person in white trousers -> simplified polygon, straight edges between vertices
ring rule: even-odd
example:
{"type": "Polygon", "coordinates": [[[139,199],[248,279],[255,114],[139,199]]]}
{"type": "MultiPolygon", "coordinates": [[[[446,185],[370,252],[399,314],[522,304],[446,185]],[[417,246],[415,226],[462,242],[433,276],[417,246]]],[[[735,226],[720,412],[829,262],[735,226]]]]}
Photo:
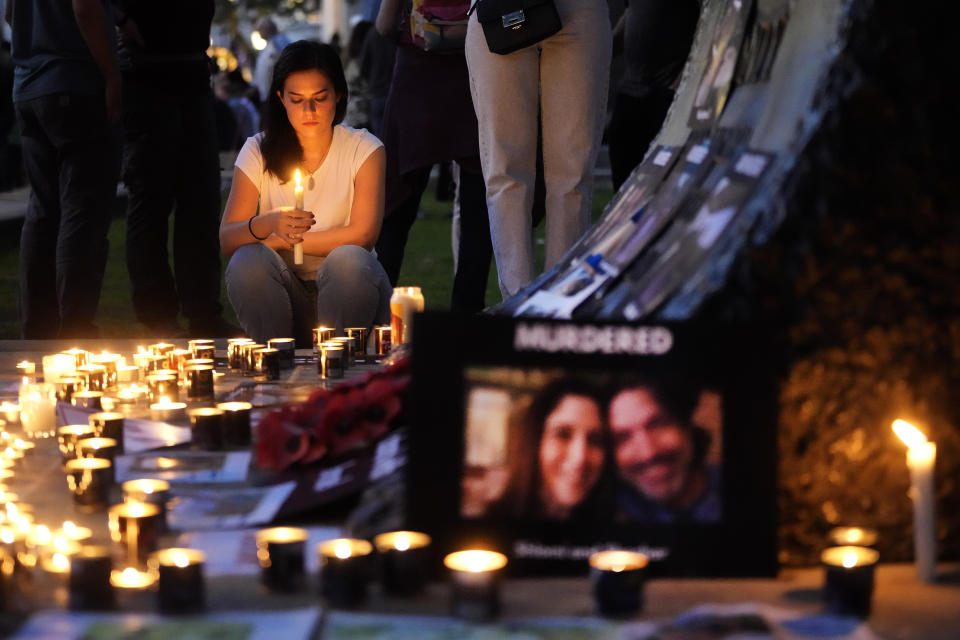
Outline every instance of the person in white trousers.
{"type": "Polygon", "coordinates": [[[491,232],[501,292],[505,299],[513,295],[536,276],[531,216],[536,168],[538,112],[542,123],[542,147],[546,196],[546,236],[545,269],[555,264],[589,227],[593,171],[601,140],[607,99],[611,53],[611,29],[607,0],[555,0],[563,28],[558,33],[536,44],[506,55],[491,53],[475,12],[471,15],[466,42],[466,55],[470,76],[472,96],[479,124],[481,162],[486,185],[491,232]]]}

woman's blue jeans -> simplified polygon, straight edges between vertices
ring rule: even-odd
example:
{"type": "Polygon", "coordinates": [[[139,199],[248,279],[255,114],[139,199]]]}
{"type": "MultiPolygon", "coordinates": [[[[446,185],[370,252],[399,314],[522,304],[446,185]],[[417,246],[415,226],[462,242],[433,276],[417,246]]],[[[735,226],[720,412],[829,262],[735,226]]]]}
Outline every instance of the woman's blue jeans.
{"type": "Polygon", "coordinates": [[[233,255],[226,270],[225,279],[228,296],[244,331],[257,342],[265,343],[268,339],[278,337],[295,337],[299,348],[308,348],[312,343],[312,327],[319,326],[335,327],[339,336],[348,327],[369,327],[389,322],[389,305],[392,289],[386,274],[374,254],[358,246],[346,245],[337,248],[324,259],[313,282],[300,279],[274,250],[260,242],[241,246],[233,255]]]}

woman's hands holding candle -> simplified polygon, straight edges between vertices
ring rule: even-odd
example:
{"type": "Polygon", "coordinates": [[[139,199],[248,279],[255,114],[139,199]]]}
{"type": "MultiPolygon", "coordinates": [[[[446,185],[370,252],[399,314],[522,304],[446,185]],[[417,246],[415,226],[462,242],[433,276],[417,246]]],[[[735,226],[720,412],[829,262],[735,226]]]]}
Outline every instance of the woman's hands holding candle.
{"type": "Polygon", "coordinates": [[[285,248],[292,248],[296,244],[302,241],[302,235],[311,228],[315,220],[313,213],[297,209],[293,207],[285,206],[279,207],[259,216],[265,219],[264,223],[259,223],[257,233],[261,234],[264,227],[274,236],[281,241],[281,246],[285,248]],[[265,222],[270,221],[268,226],[265,222]]]}

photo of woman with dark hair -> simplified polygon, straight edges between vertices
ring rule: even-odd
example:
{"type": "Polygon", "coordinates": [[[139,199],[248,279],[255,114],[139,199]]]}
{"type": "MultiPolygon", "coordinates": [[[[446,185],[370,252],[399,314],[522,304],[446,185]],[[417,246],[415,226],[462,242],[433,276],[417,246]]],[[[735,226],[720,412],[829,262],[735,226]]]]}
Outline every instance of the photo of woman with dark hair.
{"type": "Polygon", "coordinates": [[[603,415],[604,404],[599,392],[588,381],[572,378],[559,378],[545,385],[515,411],[510,421],[506,443],[506,485],[500,496],[490,503],[480,515],[517,519],[565,521],[589,517],[597,513],[606,463],[607,438],[603,415]]]}

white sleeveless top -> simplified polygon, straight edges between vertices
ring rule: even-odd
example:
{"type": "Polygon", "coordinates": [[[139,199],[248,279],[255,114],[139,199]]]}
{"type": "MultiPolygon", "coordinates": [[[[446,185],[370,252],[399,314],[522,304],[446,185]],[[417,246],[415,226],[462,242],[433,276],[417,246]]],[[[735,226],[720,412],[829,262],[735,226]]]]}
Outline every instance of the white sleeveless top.
{"type": "MultiPolygon", "coordinates": [[[[381,141],[364,129],[354,129],[343,124],[335,126],[330,149],[320,166],[311,174],[300,176],[304,190],[304,209],[313,213],[316,219],[310,231],[321,231],[349,224],[354,196],[356,174],[367,159],[376,149],[383,146],[381,141]]],[[[235,164],[259,190],[259,211],[266,212],[280,206],[295,206],[294,192],[295,182],[292,175],[282,184],[277,176],[265,171],[260,145],[263,132],[247,139],[237,157],[235,164]]],[[[314,279],[323,257],[304,255],[304,265],[294,265],[292,251],[280,250],[280,255],[301,279],[314,279]]]]}

